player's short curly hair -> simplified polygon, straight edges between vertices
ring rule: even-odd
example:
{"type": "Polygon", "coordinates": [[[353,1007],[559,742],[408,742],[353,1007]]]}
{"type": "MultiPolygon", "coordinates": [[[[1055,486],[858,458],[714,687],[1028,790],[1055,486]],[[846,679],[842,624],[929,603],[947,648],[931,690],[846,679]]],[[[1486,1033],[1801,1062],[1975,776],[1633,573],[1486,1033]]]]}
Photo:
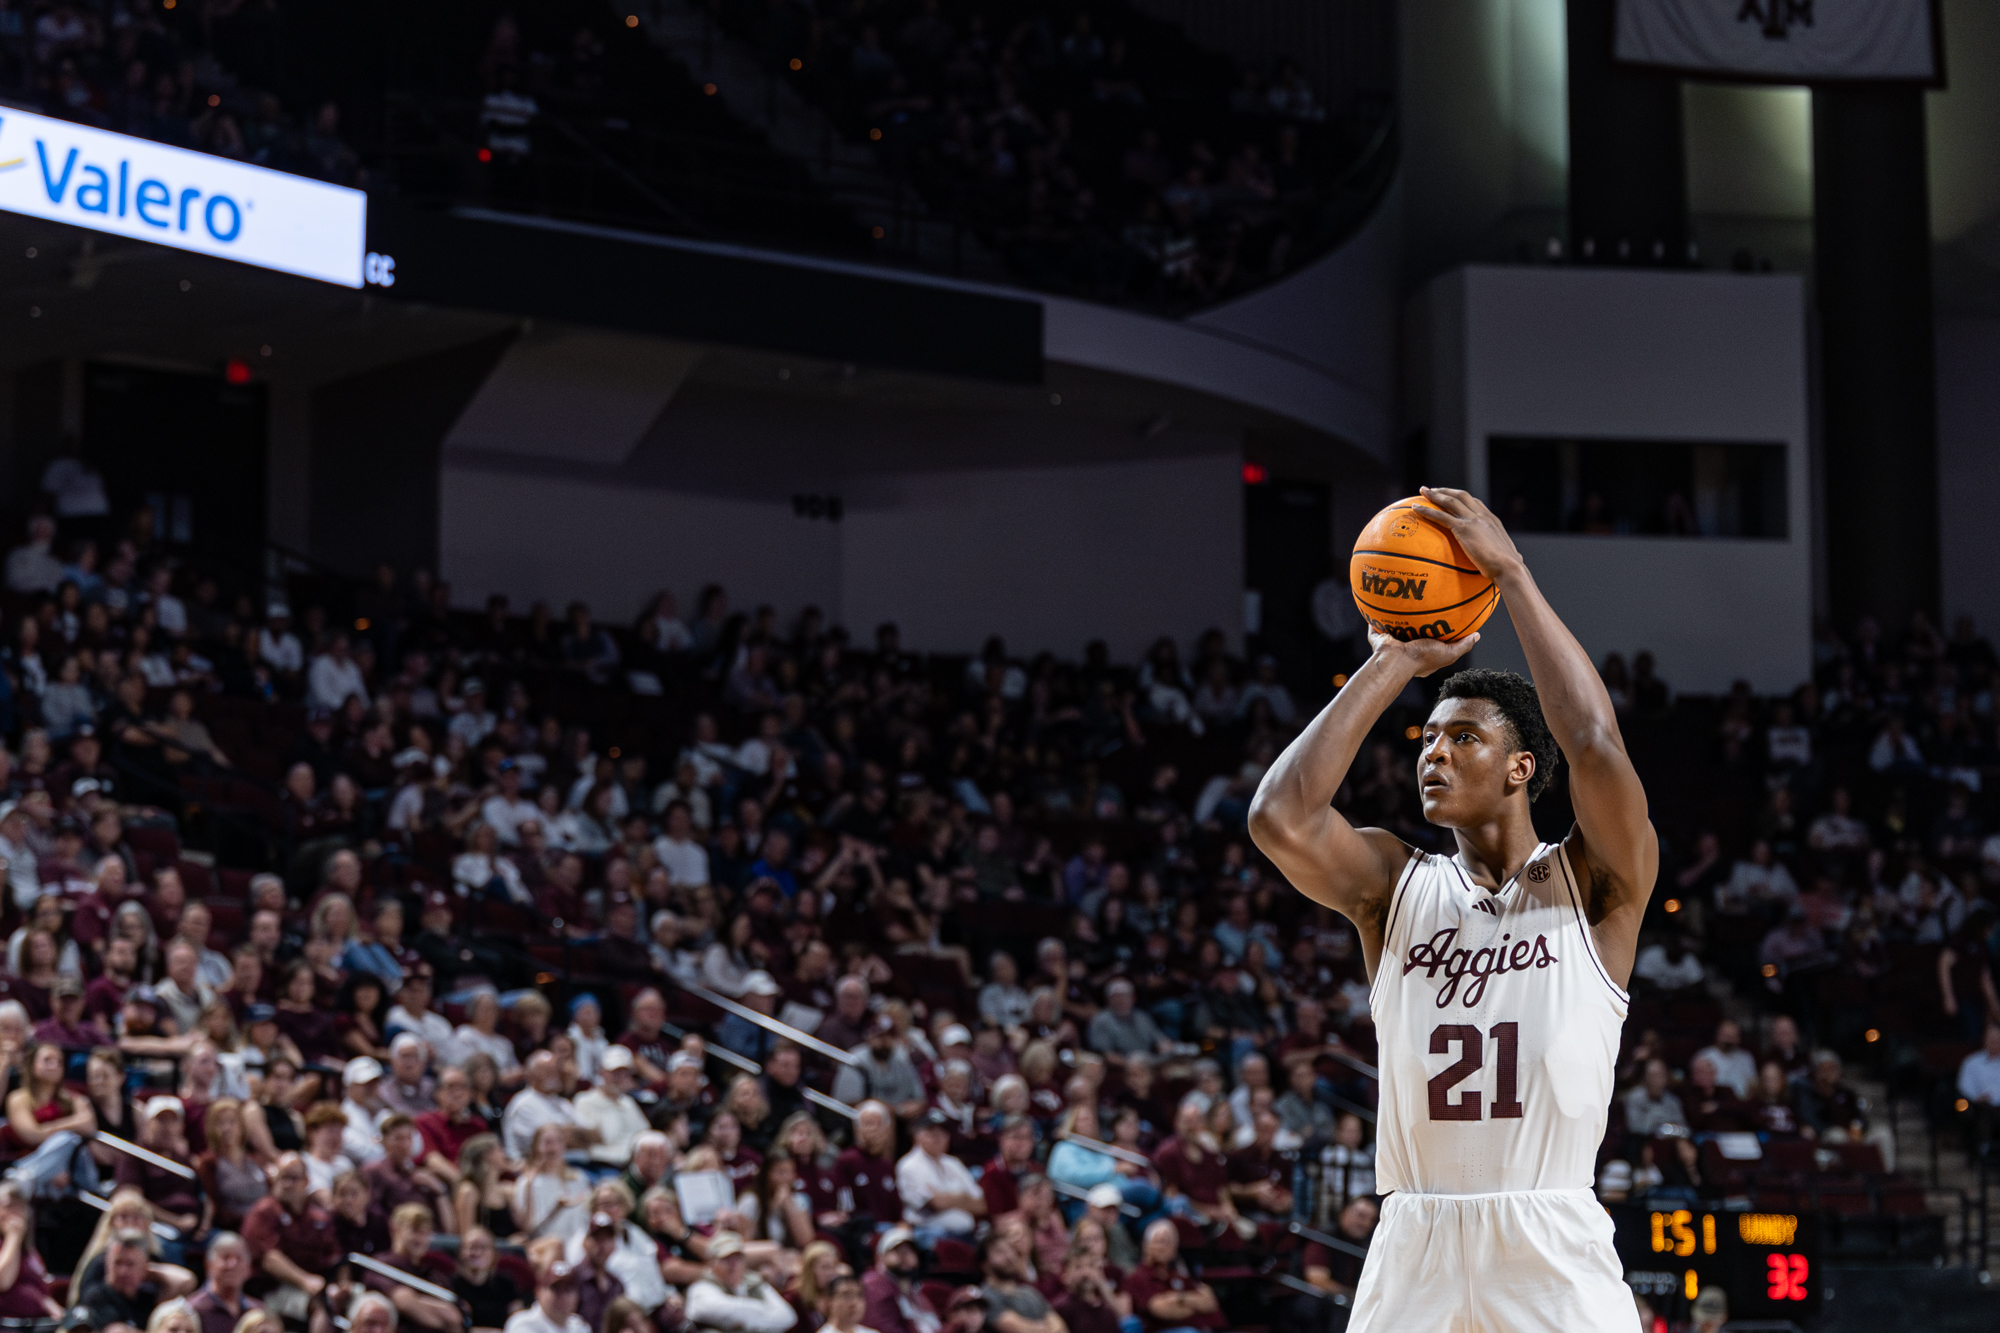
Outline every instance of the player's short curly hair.
{"type": "Polygon", "coordinates": [[[1528,751],[1535,759],[1535,769],[1526,789],[1532,803],[1548,788],[1561,761],[1561,751],[1545,721],[1533,682],[1514,672],[1471,667],[1447,678],[1440,689],[1439,702],[1449,699],[1476,699],[1491,703],[1508,725],[1510,749],[1528,751]]]}

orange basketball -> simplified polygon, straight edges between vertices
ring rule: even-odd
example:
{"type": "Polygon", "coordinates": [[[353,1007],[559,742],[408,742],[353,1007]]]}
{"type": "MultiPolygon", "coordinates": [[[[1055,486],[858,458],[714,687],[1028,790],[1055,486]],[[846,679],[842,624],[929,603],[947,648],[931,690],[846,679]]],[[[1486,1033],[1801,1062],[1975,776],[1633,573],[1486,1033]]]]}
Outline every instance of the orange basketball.
{"type": "Polygon", "coordinates": [[[1419,638],[1455,640],[1483,625],[1499,601],[1498,589],[1476,566],[1456,539],[1446,529],[1417,517],[1411,510],[1438,507],[1420,496],[1400,500],[1378,513],[1361,531],[1350,565],[1350,587],[1360,611],[1374,629],[1403,641],[1419,638]]]}

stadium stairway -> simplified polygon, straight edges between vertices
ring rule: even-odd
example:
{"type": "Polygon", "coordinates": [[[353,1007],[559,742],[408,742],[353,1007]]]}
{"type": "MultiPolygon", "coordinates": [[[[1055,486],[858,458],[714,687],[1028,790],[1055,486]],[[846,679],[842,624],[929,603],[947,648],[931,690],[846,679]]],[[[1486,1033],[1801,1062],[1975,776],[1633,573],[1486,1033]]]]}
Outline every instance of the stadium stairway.
{"type": "MultiPolygon", "coordinates": [[[[879,229],[883,252],[933,271],[946,271],[968,279],[1012,283],[1004,259],[983,245],[967,226],[931,216],[917,189],[886,171],[872,147],[848,140],[825,114],[798,95],[755,50],[724,32],[695,0],[653,0],[636,15],[648,36],[690,72],[696,84],[714,84],[716,95],[739,120],[762,131],[773,149],[797,163],[865,228],[879,229]]],[[[624,13],[629,5],[613,0],[612,9],[624,13]]]]}

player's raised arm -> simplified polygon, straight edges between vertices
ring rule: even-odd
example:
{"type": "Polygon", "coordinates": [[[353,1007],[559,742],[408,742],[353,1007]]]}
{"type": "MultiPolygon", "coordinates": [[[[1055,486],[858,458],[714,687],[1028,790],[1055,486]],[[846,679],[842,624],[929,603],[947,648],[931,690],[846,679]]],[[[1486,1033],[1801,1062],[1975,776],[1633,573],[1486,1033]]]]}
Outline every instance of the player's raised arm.
{"type": "Polygon", "coordinates": [[[1410,853],[1406,845],[1387,830],[1354,828],[1332,806],[1332,800],[1371,727],[1413,677],[1427,676],[1463,655],[1479,637],[1475,634],[1450,643],[1424,639],[1403,643],[1370,630],[1371,656],[1267,771],[1252,802],[1248,825],[1253,840],[1298,890],[1348,916],[1359,926],[1370,969],[1381,949],[1381,914],[1410,853]]]}
{"type": "Polygon", "coordinates": [[[1658,848],[1643,787],[1626,751],[1609,695],[1588,655],[1546,601],[1503,525],[1476,497],[1456,489],[1426,488],[1423,493],[1440,511],[1414,510],[1418,517],[1447,527],[1485,574],[1496,582],[1523,647],[1545,719],[1572,770],[1570,792],[1592,879],[1593,924],[1601,924],[1607,914],[1629,915],[1633,939],[1657,872],[1658,848]]]}

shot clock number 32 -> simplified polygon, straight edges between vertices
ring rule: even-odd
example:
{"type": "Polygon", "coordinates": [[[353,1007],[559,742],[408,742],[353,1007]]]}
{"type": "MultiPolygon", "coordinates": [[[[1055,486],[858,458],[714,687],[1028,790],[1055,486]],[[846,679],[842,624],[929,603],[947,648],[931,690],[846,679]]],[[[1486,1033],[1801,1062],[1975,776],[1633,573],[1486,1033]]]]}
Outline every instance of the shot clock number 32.
{"type": "Polygon", "coordinates": [[[1708,1286],[1719,1286],[1727,1293],[1732,1317],[1759,1319],[1816,1313],[1820,1305],[1819,1240],[1816,1219],[1792,1214],[1614,1206],[1610,1209],[1616,1228],[1616,1243],[1628,1284],[1659,1307],[1676,1299],[1689,1302],[1708,1286]]]}

